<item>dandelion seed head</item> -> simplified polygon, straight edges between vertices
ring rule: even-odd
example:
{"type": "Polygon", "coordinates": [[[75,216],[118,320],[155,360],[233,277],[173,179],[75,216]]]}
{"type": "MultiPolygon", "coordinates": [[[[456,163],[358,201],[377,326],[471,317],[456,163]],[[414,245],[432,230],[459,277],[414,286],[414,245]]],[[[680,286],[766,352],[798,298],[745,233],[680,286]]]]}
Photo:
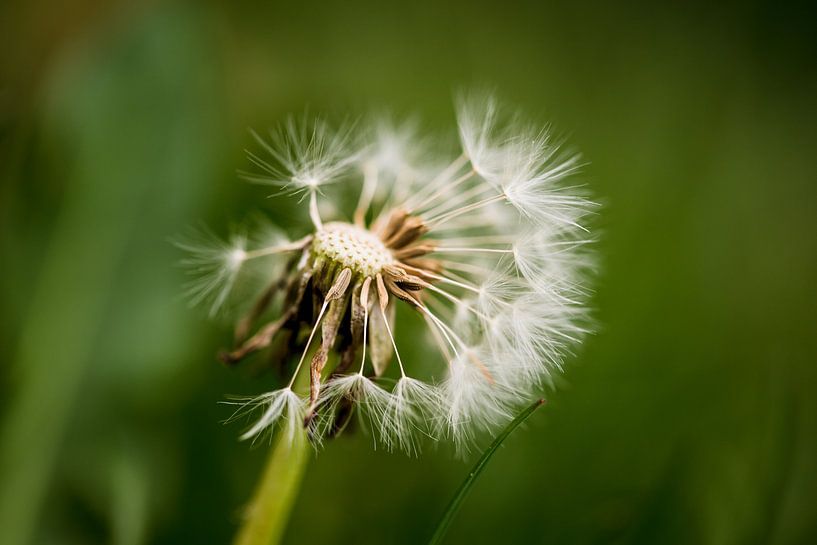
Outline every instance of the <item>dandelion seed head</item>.
{"type": "Polygon", "coordinates": [[[304,427],[315,445],[342,432],[353,418],[362,422],[375,444],[416,455],[424,441],[448,438],[462,451],[510,418],[516,408],[538,397],[588,330],[586,305],[593,262],[587,223],[593,205],[575,179],[580,165],[578,156],[567,152],[548,128],[537,129],[519,115],[508,115],[490,95],[463,95],[458,102],[457,114],[461,154],[441,160],[440,150],[419,136],[418,123],[379,118],[357,138],[348,127],[337,131],[321,120],[305,123],[288,122],[265,138],[255,136],[258,149],[247,153],[256,172],[248,178],[278,187],[280,193],[298,196],[291,203],[306,208],[314,228],[289,239],[274,229],[262,236],[235,235],[226,242],[211,236],[183,245],[194,280],[189,291],[192,301],[209,305],[212,312],[224,308],[250,266],[265,259],[263,269],[275,273],[235,329],[236,347],[220,356],[230,366],[271,345],[287,349],[273,361],[288,377],[288,383],[252,401],[260,417],[241,437],[252,440],[273,429],[287,434],[304,427]],[[413,311],[425,325],[426,335],[416,335],[402,324],[401,306],[413,311]],[[403,357],[408,342],[423,361],[403,357]],[[331,199],[322,189],[333,184],[331,199]]]}

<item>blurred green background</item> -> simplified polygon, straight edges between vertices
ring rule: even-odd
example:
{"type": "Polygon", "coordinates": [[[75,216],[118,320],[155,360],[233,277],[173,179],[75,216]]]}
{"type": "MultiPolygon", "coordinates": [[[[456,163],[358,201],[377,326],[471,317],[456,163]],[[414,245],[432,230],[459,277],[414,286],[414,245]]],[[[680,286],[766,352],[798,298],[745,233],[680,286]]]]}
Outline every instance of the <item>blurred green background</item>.
{"type": "MultiPolygon", "coordinates": [[[[271,127],[289,113],[310,110],[342,118],[385,109],[419,114],[430,129],[454,131],[452,91],[485,84],[538,119],[551,120],[591,162],[585,176],[605,206],[599,221],[603,265],[593,301],[601,328],[581,349],[545,408],[507,442],[478,483],[448,535],[450,543],[622,543],[779,544],[817,543],[817,76],[814,13],[790,4],[748,2],[687,4],[633,3],[387,3],[145,2],[138,6],[118,2],[33,0],[0,5],[0,362],[0,543],[33,543],[228,543],[267,451],[236,441],[240,426],[220,424],[231,413],[224,396],[262,391],[270,379],[217,365],[213,354],[229,341],[229,324],[210,321],[179,298],[184,277],[168,238],[203,220],[220,231],[258,209],[285,226],[296,214],[236,177],[250,140],[247,129],[271,127]]],[[[372,450],[368,437],[357,435],[331,442],[311,463],[284,542],[376,544],[424,542],[469,466],[441,448],[416,459],[372,450]]]]}

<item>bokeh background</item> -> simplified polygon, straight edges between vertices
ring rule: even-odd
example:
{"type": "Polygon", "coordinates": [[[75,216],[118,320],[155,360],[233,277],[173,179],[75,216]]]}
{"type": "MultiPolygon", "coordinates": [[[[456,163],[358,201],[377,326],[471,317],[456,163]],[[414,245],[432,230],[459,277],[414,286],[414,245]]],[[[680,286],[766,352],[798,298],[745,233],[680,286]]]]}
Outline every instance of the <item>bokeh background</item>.
{"type": "MultiPolygon", "coordinates": [[[[636,3],[380,2],[124,2],[28,0],[0,5],[0,452],[0,542],[7,545],[34,543],[228,543],[267,451],[236,441],[240,427],[220,423],[231,413],[224,396],[262,391],[269,379],[217,365],[213,353],[229,341],[229,325],[189,309],[179,295],[184,278],[170,237],[203,220],[218,231],[258,210],[285,224],[294,214],[236,176],[250,142],[247,128],[263,129],[306,109],[342,118],[380,110],[419,115],[429,129],[454,131],[452,92],[484,84],[537,119],[552,121],[591,162],[584,175],[606,207],[600,217],[602,268],[593,299],[600,330],[580,350],[543,410],[506,442],[478,483],[448,535],[450,543],[601,543],[790,544],[817,543],[817,41],[809,8],[777,3],[636,3]]],[[[312,461],[286,534],[285,543],[421,543],[429,537],[446,503],[470,466],[442,448],[415,459],[372,450],[369,438],[357,434],[331,443],[312,461]]]]}

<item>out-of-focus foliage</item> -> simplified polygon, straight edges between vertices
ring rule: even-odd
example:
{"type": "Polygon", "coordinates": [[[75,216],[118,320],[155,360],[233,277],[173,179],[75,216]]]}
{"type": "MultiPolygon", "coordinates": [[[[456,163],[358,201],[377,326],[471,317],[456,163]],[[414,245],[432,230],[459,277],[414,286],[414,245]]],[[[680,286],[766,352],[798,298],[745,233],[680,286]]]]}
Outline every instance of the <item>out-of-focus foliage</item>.
{"type": "MultiPolygon", "coordinates": [[[[250,127],[262,129],[307,108],[341,118],[384,109],[420,114],[428,128],[453,133],[452,91],[473,85],[491,85],[506,99],[554,123],[590,161],[585,177],[606,206],[599,218],[603,264],[594,299],[600,328],[575,358],[547,406],[495,457],[450,530],[451,543],[804,543],[817,541],[817,341],[814,318],[817,278],[817,49],[811,13],[777,4],[685,5],[578,3],[508,5],[504,3],[288,3],[151,3],[133,8],[86,0],[79,2],[10,2],[0,11],[0,230],[0,533],[3,543],[219,543],[229,541],[267,450],[237,442],[238,426],[221,424],[231,409],[218,403],[228,395],[263,391],[271,377],[221,368],[212,355],[229,341],[229,325],[210,322],[179,299],[183,277],[168,238],[201,221],[223,227],[260,209],[282,226],[305,221],[288,207],[269,203],[263,189],[237,180],[250,127]]],[[[370,439],[357,434],[332,443],[311,463],[285,539],[289,543],[414,543],[426,539],[468,467],[443,449],[417,459],[371,451],[370,439]]]]}

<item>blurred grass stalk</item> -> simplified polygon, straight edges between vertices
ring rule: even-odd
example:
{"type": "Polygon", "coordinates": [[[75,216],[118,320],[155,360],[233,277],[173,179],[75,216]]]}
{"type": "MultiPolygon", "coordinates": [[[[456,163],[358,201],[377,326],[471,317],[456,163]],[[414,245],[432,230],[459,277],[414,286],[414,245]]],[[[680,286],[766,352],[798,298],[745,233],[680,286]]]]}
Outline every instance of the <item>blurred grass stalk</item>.
{"type": "MultiPolygon", "coordinates": [[[[63,454],[66,437],[72,433],[72,417],[79,402],[100,392],[83,389],[86,380],[104,364],[100,343],[109,323],[132,309],[110,309],[116,294],[133,288],[121,270],[137,241],[147,241],[154,246],[163,238],[156,230],[162,218],[176,218],[201,197],[202,180],[210,176],[214,164],[212,119],[216,118],[209,77],[212,73],[203,35],[193,19],[181,25],[171,12],[133,22],[126,32],[101,32],[102,46],[92,40],[56,64],[45,88],[41,125],[44,141],[53,145],[35,149],[37,158],[63,173],[64,193],[40,268],[35,274],[30,304],[23,314],[20,340],[13,363],[14,398],[10,400],[0,433],[0,540],[5,545],[26,545],[47,535],[49,520],[41,521],[43,506],[51,490],[59,490],[51,484],[63,454]],[[64,154],[50,155],[54,149],[65,150],[64,154]]],[[[146,515],[129,495],[127,543],[139,542],[146,515]]],[[[115,419],[101,434],[117,431],[124,425],[115,419]]],[[[106,468],[92,467],[88,471],[97,472],[106,468]]],[[[125,484],[135,479],[125,474],[125,484]]],[[[143,338],[153,332],[139,331],[143,338]]]]}
{"type": "Polygon", "coordinates": [[[234,540],[234,545],[274,545],[279,543],[284,533],[294,503],[296,499],[309,458],[310,444],[303,430],[298,430],[292,440],[284,434],[278,433],[274,445],[270,451],[262,477],[259,482],[253,497],[244,514],[244,520],[234,540]]]}
{"type": "Polygon", "coordinates": [[[100,103],[93,91],[84,97],[70,97],[79,101],[71,105],[70,119],[57,120],[74,127],[87,126],[86,134],[77,133],[77,170],[71,177],[66,195],[25,320],[14,368],[19,385],[17,395],[11,403],[2,429],[0,514],[3,542],[8,545],[31,543],[37,522],[83,380],[94,357],[95,345],[112,290],[117,289],[116,273],[131,235],[140,220],[140,206],[151,185],[121,181],[111,184],[110,173],[122,168],[122,156],[102,158],[96,156],[103,142],[116,129],[110,121],[107,131],[99,125],[106,109],[115,120],[116,105],[100,103]]]}
{"type": "Polygon", "coordinates": [[[103,318],[110,291],[116,288],[114,278],[130,229],[138,219],[136,202],[142,197],[132,184],[109,184],[110,191],[97,192],[91,187],[72,191],[55,229],[55,239],[52,243],[25,324],[15,363],[20,382],[18,394],[12,403],[2,431],[3,445],[0,472],[3,484],[0,496],[0,525],[7,545],[29,542],[82,381],[93,358],[96,336],[103,318]],[[106,222],[104,216],[114,211],[121,218],[115,223],[106,222]]]}

